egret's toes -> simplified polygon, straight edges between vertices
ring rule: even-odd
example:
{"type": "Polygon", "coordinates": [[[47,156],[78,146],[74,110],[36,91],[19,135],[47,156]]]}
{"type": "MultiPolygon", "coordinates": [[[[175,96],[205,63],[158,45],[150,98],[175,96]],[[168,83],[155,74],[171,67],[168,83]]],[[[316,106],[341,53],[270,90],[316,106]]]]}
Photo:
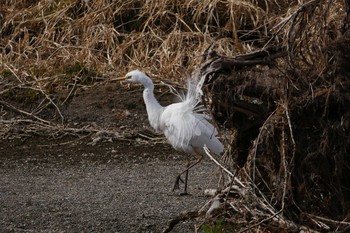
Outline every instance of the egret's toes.
{"type": "Polygon", "coordinates": [[[187,192],[183,192],[178,195],[183,196],[185,196],[189,195],[190,197],[191,194],[187,192]]]}
{"type": "Polygon", "coordinates": [[[180,175],[178,176],[177,177],[175,181],[174,188],[173,186],[173,191],[180,189],[180,180],[183,184],[184,182],[181,177],[180,175]]]}

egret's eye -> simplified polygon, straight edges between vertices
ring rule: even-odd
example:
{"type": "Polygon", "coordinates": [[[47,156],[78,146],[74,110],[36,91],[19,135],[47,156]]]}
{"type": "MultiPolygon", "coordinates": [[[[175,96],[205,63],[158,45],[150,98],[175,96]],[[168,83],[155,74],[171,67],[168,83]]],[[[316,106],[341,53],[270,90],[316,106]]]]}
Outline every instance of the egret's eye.
{"type": "Polygon", "coordinates": [[[131,79],[133,77],[131,76],[126,76],[126,79],[131,79]]]}

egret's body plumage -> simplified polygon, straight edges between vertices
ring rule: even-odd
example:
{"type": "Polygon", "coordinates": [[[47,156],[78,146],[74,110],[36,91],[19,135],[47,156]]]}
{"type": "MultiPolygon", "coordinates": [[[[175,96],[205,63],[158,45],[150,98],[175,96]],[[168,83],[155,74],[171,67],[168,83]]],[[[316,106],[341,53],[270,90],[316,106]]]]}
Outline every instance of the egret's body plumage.
{"type": "Polygon", "coordinates": [[[202,113],[203,107],[199,103],[196,91],[196,83],[189,81],[188,90],[186,95],[181,97],[181,102],[171,104],[164,107],[159,104],[154,95],[154,85],[151,79],[143,73],[137,70],[135,70],[128,73],[123,80],[139,83],[144,86],[143,97],[146,107],[149,122],[153,129],[159,132],[163,132],[168,141],[176,150],[183,151],[187,153],[194,153],[198,155],[203,155],[204,153],[203,147],[206,145],[210,151],[216,154],[220,154],[224,148],[222,144],[217,137],[217,129],[207,120],[211,117],[202,113]]]}

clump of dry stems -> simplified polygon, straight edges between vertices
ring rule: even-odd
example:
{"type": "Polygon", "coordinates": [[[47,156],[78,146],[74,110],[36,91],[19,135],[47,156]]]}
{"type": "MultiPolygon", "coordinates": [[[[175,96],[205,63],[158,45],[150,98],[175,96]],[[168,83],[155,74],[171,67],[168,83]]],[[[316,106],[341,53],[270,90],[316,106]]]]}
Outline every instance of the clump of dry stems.
{"type": "Polygon", "coordinates": [[[218,196],[228,204],[225,208],[233,220],[238,221],[237,214],[248,214],[256,217],[244,223],[251,225],[246,230],[274,231],[276,224],[288,232],[300,231],[304,229],[311,231],[346,231],[350,228],[349,215],[349,191],[350,183],[346,177],[350,170],[349,150],[350,112],[347,107],[350,103],[349,61],[349,17],[350,10],[348,1],[309,1],[291,7],[273,24],[269,25],[270,37],[260,51],[242,56],[224,57],[212,52],[212,56],[202,65],[199,74],[205,79],[206,101],[217,121],[225,127],[232,129],[232,137],[226,163],[229,169],[237,171],[237,176],[229,175],[235,189],[229,188],[225,191],[228,197],[233,193],[237,196],[229,198],[218,196]],[[248,211],[240,210],[243,195],[252,196],[260,203],[248,201],[244,204],[248,211]],[[267,213],[256,207],[265,203],[273,209],[262,208],[272,213],[262,219],[262,215],[267,213]],[[244,190],[248,184],[248,192],[242,195],[236,186],[244,190]],[[280,217],[284,220],[282,225],[277,224],[280,217]],[[243,185],[237,185],[237,178],[243,185]],[[287,222],[293,220],[293,225],[287,222]]]}

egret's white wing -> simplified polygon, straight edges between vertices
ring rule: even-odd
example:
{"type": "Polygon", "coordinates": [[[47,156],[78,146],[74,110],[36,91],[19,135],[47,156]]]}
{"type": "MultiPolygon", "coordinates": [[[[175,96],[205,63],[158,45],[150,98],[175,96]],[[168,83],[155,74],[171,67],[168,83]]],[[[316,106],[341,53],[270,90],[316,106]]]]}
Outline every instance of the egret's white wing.
{"type": "Polygon", "coordinates": [[[192,147],[196,148],[200,148],[202,150],[203,146],[206,145],[210,151],[218,155],[222,153],[224,149],[224,147],[217,137],[218,132],[217,131],[215,127],[206,119],[210,118],[206,115],[202,114],[196,114],[197,122],[197,127],[201,133],[198,135],[194,135],[194,136],[191,141],[191,143],[192,147]]]}
{"type": "Polygon", "coordinates": [[[201,114],[193,112],[193,109],[186,105],[186,101],[179,103],[173,104],[166,107],[161,117],[162,124],[164,133],[169,142],[175,149],[180,150],[187,152],[193,152],[193,149],[202,150],[202,148],[205,144],[213,153],[220,154],[223,150],[223,146],[216,136],[217,132],[215,128],[212,124],[207,121],[208,116],[201,114]]]}
{"type": "Polygon", "coordinates": [[[170,144],[176,149],[191,153],[194,149],[201,150],[205,144],[213,153],[220,154],[223,150],[223,146],[216,136],[217,132],[214,126],[208,122],[208,116],[204,114],[199,113],[204,107],[199,104],[200,98],[198,98],[198,93],[200,90],[196,80],[188,80],[188,88],[186,96],[181,97],[182,102],[176,103],[165,107],[160,117],[160,124],[163,131],[170,144]]]}
{"type": "Polygon", "coordinates": [[[196,126],[195,118],[190,109],[182,102],[180,103],[172,104],[166,107],[164,111],[161,116],[161,123],[163,130],[164,134],[170,143],[175,149],[180,150],[187,152],[192,152],[192,148],[190,146],[190,142],[194,134],[200,134],[196,126]]]}

